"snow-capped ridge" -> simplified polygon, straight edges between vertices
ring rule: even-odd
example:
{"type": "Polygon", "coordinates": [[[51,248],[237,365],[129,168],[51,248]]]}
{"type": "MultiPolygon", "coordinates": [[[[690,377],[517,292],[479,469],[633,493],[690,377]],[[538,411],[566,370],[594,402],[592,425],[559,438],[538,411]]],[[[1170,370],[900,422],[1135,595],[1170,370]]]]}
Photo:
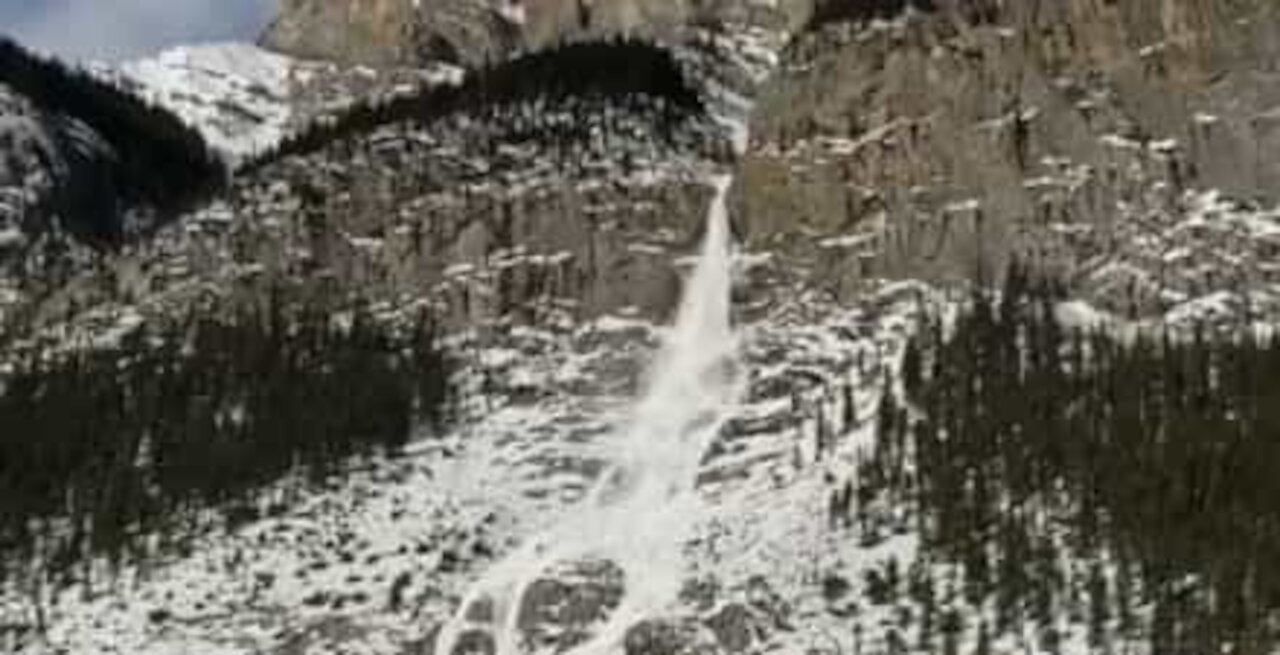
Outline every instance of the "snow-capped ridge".
{"type": "Polygon", "coordinates": [[[293,78],[294,60],[286,56],[270,52],[250,44],[228,42],[174,47],[147,58],[126,62],[119,67],[118,73],[124,82],[147,99],[172,111],[189,124],[199,129],[211,146],[233,159],[239,159],[272,147],[282,139],[293,112],[289,99],[289,86],[293,78]]]}

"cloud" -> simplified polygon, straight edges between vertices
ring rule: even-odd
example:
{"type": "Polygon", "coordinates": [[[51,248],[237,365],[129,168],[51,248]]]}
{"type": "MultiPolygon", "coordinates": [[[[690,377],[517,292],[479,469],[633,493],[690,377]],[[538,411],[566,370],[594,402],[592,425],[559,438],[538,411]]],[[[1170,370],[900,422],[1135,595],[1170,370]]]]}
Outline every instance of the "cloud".
{"type": "Polygon", "coordinates": [[[12,26],[3,29],[28,46],[71,59],[93,59],[113,61],[140,56],[177,43],[228,39],[253,40],[274,12],[275,0],[49,0],[33,2],[18,0],[16,7],[9,10],[19,12],[18,16],[0,16],[0,20],[12,26]]]}

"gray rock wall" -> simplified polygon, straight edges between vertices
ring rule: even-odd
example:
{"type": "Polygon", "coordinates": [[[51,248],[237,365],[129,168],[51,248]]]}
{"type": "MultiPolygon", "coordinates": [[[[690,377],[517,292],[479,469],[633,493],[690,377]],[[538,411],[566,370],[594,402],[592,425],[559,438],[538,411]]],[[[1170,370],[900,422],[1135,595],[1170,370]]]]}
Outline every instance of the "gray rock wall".
{"type": "Polygon", "coordinates": [[[1271,204],[1280,194],[1277,117],[1280,112],[1280,6],[1265,0],[1125,0],[988,1],[942,0],[934,14],[912,13],[891,22],[833,25],[797,38],[762,95],[752,121],[754,144],[744,163],[740,197],[743,229],[755,247],[786,251],[835,291],[852,288],[866,274],[969,278],[981,265],[994,272],[1012,251],[1078,268],[1108,249],[1118,223],[1134,215],[1179,213],[1187,190],[1219,189],[1232,196],[1271,204]],[[1089,234],[1068,244],[1062,233],[1089,234]]]}
{"type": "Polygon", "coordinates": [[[715,141],[709,127],[696,122],[679,128],[683,147],[656,137],[644,118],[622,113],[561,115],[544,110],[561,122],[593,120],[601,124],[599,141],[573,143],[563,152],[543,142],[518,142],[493,134],[510,126],[512,115],[486,123],[462,115],[427,129],[406,124],[390,126],[305,156],[290,157],[237,181],[228,201],[200,211],[116,263],[114,297],[147,297],[153,311],[185,306],[196,293],[259,302],[281,287],[343,306],[355,298],[399,308],[428,300],[448,326],[472,326],[496,320],[535,322],[588,318],[609,312],[659,317],[674,308],[679,288],[680,260],[696,250],[712,191],[706,180],[717,164],[693,146],[715,141]]]}
{"type": "Polygon", "coordinates": [[[757,0],[665,0],[658,2],[635,0],[392,0],[283,0],[279,15],[262,37],[264,45],[290,54],[372,66],[407,65],[442,59],[468,65],[505,57],[519,50],[535,49],[566,40],[624,34],[643,36],[669,42],[682,42],[688,27],[715,21],[736,21],[791,31],[806,19],[812,0],[780,0],[776,3],[757,0]]]}

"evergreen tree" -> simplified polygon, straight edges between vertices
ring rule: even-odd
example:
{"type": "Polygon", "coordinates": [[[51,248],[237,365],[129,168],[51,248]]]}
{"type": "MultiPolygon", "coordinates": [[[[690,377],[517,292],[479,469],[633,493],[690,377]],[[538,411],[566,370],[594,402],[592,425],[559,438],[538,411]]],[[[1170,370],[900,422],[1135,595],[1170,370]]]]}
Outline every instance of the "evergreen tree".
{"type": "Polygon", "coordinates": [[[422,318],[408,330],[392,330],[359,309],[349,327],[339,327],[317,308],[288,305],[278,296],[267,308],[229,312],[199,308],[172,325],[154,325],[105,350],[69,352],[36,350],[22,353],[0,387],[0,582],[31,559],[36,544],[55,554],[41,575],[67,575],[87,554],[103,555],[116,565],[145,556],[146,535],[179,530],[208,507],[238,508],[241,516],[254,513],[261,491],[300,467],[319,481],[351,459],[398,451],[416,427],[440,423],[450,396],[448,356],[439,349],[430,319],[422,318]]]}
{"type": "Polygon", "coordinates": [[[1015,267],[998,296],[978,288],[947,338],[932,320],[917,334],[902,385],[920,416],[904,415],[891,393],[877,410],[878,448],[865,466],[891,497],[913,498],[927,553],[962,564],[965,599],[975,607],[994,601],[997,635],[1015,630],[1029,617],[1038,624],[1045,650],[1062,647],[1061,614],[1074,613],[1086,623],[1092,646],[1103,649],[1111,641],[1113,616],[1120,635],[1138,637],[1137,609],[1151,589],[1155,622],[1145,634],[1157,652],[1209,652],[1249,644],[1250,652],[1271,651],[1280,641],[1272,626],[1280,615],[1280,483],[1272,471],[1280,452],[1280,353],[1274,341],[1251,334],[1217,336],[1204,330],[1119,341],[1102,332],[1071,334],[1058,325],[1054,309],[1062,288],[1015,267]],[[1094,562],[1081,574],[1061,566],[1064,561],[1094,562]],[[1099,561],[1114,561],[1114,583],[1108,581],[1099,561]],[[1054,525],[1071,530],[1064,541],[1054,525]],[[1073,597],[1083,587],[1083,603],[1073,597]]]}

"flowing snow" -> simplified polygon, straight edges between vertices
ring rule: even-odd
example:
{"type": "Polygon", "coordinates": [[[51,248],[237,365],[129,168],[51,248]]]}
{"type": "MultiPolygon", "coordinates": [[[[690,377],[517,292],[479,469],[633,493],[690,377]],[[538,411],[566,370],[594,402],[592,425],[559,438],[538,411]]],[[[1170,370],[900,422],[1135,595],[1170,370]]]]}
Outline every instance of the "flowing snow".
{"type": "Polygon", "coordinates": [[[624,573],[623,601],[593,638],[572,653],[605,653],[618,646],[632,624],[662,612],[676,600],[685,578],[683,548],[699,510],[696,486],[700,463],[726,417],[734,395],[734,338],[730,325],[731,263],[726,198],[732,178],[716,178],[716,194],[710,210],[702,254],[686,289],[678,317],[655,364],[651,386],[612,455],[611,469],[601,477],[580,508],[564,523],[531,540],[485,575],[470,593],[441,637],[439,652],[452,653],[465,629],[488,628],[500,655],[520,654],[520,619],[526,596],[536,581],[554,567],[582,558],[613,563],[624,573]],[[480,623],[471,618],[481,602],[499,607],[498,615],[480,623]]]}

